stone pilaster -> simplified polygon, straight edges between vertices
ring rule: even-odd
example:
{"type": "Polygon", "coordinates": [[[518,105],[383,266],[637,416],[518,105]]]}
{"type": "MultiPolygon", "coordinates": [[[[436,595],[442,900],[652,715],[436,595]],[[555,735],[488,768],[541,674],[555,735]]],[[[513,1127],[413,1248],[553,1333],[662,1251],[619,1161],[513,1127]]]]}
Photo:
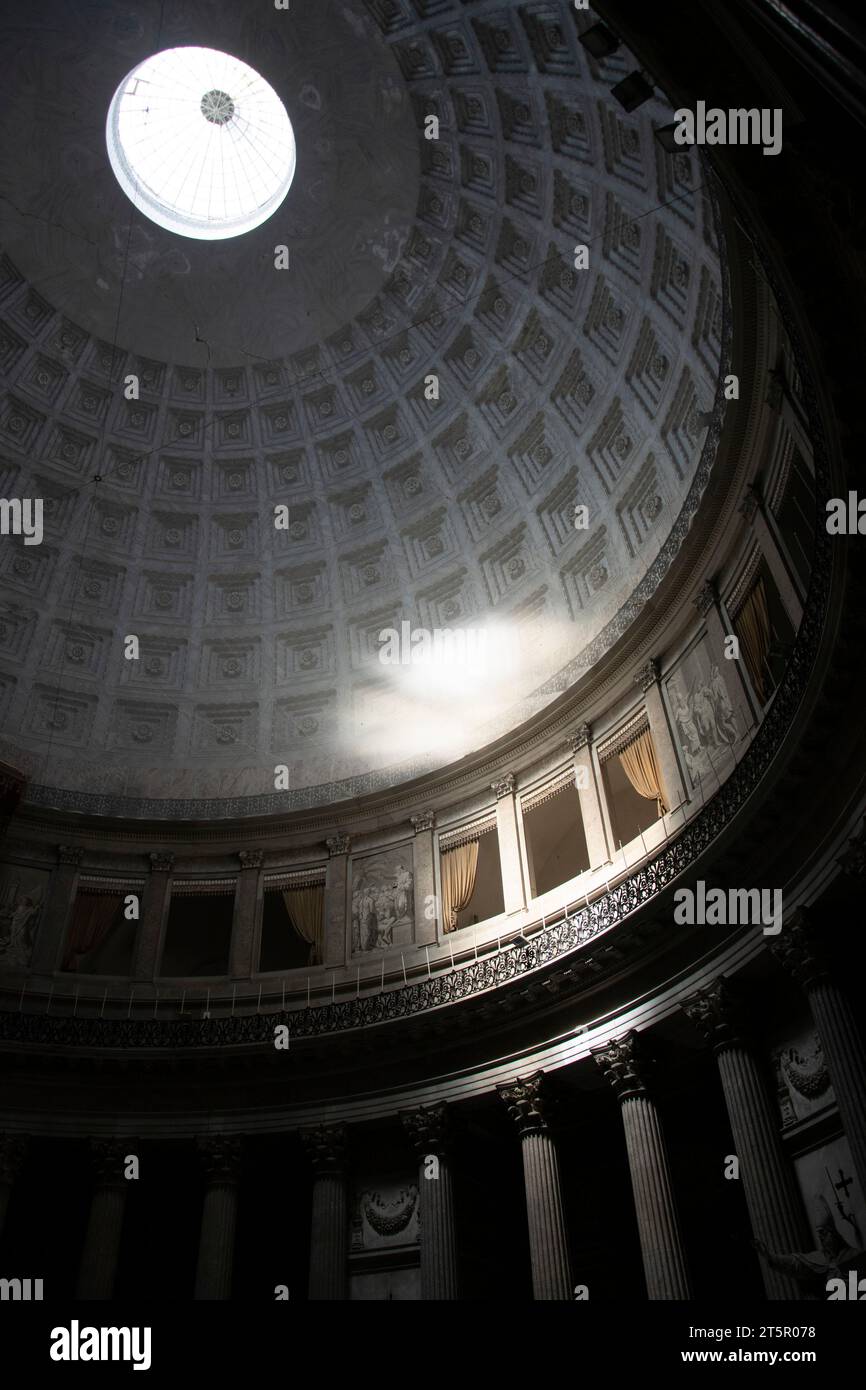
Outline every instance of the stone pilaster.
{"type": "MultiPolygon", "coordinates": [[[[686,1015],[700,1030],[715,1054],[739,1166],[740,1178],[754,1236],[774,1253],[785,1254],[809,1248],[810,1239],[792,1173],[782,1147],[777,1119],[757,1061],[745,1039],[737,1006],[729,986],[721,979],[708,988],[698,991],[681,1004],[686,1015]]],[[[797,1299],[801,1293],[795,1280],[760,1261],[767,1297],[772,1300],[797,1299]]]]}
{"type": "Polygon", "coordinates": [[[635,682],[643,691],[646,711],[662,782],[662,791],[668,810],[674,810],[687,799],[673,736],[662,695],[660,681],[660,669],[658,661],[650,659],[635,677],[635,682]]]}
{"type": "Polygon", "coordinates": [[[435,814],[431,811],[425,811],[410,817],[414,833],[413,846],[413,865],[415,920],[415,941],[420,946],[436,943],[443,928],[440,920],[441,912],[429,918],[426,911],[429,900],[436,896],[434,859],[434,842],[435,814]]]}
{"type": "Polygon", "coordinates": [[[346,1126],[341,1124],[315,1126],[301,1130],[301,1136],[311,1162],[314,1177],[312,1209],[309,1295],[310,1301],[337,1301],[347,1299],[347,1225],[346,1126]]]}
{"type": "Polygon", "coordinates": [[[683,1300],[691,1297],[685,1252],[679,1227],[669,1165],[660,1118],[645,1085],[646,1062],[639,1062],[640,1050],[637,1033],[633,1031],[603,1047],[592,1050],[592,1054],[620,1100],[648,1296],[650,1300],[683,1300]]]}
{"type": "Polygon", "coordinates": [[[240,868],[236,888],[230,954],[230,976],[235,978],[248,980],[257,968],[260,940],[263,887],[262,865],[264,857],[263,850],[238,852],[240,868]]]}
{"type": "Polygon", "coordinates": [[[347,964],[347,917],[348,871],[350,841],[348,836],[338,835],[326,839],[329,856],[326,872],[324,918],[324,965],[334,968],[347,964]]]}
{"type": "Polygon", "coordinates": [[[840,1116],[850,1147],[852,1159],[862,1190],[866,1191],[866,1054],[858,1024],[847,993],[832,975],[822,949],[812,910],[799,909],[786,921],[780,934],[767,942],[769,949],[782,966],[800,985],[806,994],[822,1045],[840,1116]]]}
{"type": "Polygon", "coordinates": [[[604,810],[604,794],[603,780],[598,774],[592,755],[590,726],[583,722],[568,742],[573,756],[575,781],[578,792],[580,808],[590,867],[595,868],[611,860],[612,855],[606,827],[607,823],[604,810]]]}
{"type": "Polygon", "coordinates": [[[229,1300],[231,1291],[241,1160],[241,1139],[236,1136],[214,1135],[198,1138],[197,1147],[205,1171],[205,1186],[194,1295],[195,1300],[229,1300]]]}
{"type": "Polygon", "coordinates": [[[555,1142],[549,1126],[542,1095],[543,1072],[537,1073],[496,1087],[516,1125],[521,1139],[534,1297],[535,1301],[566,1301],[572,1298],[567,1237],[562,1202],[558,1158],[555,1142]]]}
{"type": "Polygon", "coordinates": [[[158,974],[168,918],[171,892],[171,878],[174,856],[170,853],[150,853],[150,873],[145,886],[140,920],[136,938],[133,966],[133,978],[138,981],[153,981],[158,974]]]}
{"type": "Polygon", "coordinates": [[[0,1136],[0,1238],[2,1238],[9,1204],[13,1188],[25,1160],[28,1147],[28,1136],[2,1132],[0,1136]]]}
{"type": "Polygon", "coordinates": [[[95,1180],[77,1283],[76,1297],[80,1300],[104,1301],[111,1300],[115,1286],[127,1191],[127,1181],[124,1176],[124,1159],[134,1148],[134,1139],[91,1139],[90,1148],[95,1180]]]}
{"type": "Polygon", "coordinates": [[[517,820],[518,812],[515,793],[515,780],[513,774],[506,773],[490,786],[496,797],[497,830],[503,893],[504,909],[506,913],[520,911],[526,907],[526,885],[517,820]]]}
{"type": "Polygon", "coordinates": [[[20,802],[25,786],[24,776],[8,764],[0,762],[0,845],[3,842],[10,822],[20,802]]]}
{"type": "Polygon", "coordinates": [[[754,487],[750,487],[740,508],[741,513],[752,528],[783,605],[795,631],[799,628],[803,613],[803,605],[794,575],[779,545],[774,527],[770,523],[761,496],[754,487]]]}
{"type": "Polygon", "coordinates": [[[431,1105],[400,1113],[402,1120],[412,1140],[419,1162],[421,1286],[423,1300],[452,1301],[458,1298],[458,1272],[453,1190],[448,1143],[447,1107],[443,1105],[431,1105]],[[428,1161],[435,1157],[435,1176],[428,1176],[428,1161]]]}
{"type": "Polygon", "coordinates": [[[50,974],[59,968],[62,951],[70,925],[81,863],[84,856],[84,850],[76,847],[58,846],[58,863],[53,873],[44,910],[37,930],[30,967],[32,974],[50,974]]]}

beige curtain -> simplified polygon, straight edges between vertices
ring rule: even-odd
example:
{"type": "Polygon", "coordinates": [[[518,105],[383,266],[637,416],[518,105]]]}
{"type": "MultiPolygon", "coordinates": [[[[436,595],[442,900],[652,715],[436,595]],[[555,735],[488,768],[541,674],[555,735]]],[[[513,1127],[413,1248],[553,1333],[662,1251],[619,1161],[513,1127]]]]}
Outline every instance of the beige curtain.
{"type": "Polygon", "coordinates": [[[766,663],[770,646],[771,632],[764,580],[760,577],[749,593],[734,622],[735,631],[740,640],[747,669],[760,704],[764,704],[767,696],[766,663]]]}
{"type": "Polygon", "coordinates": [[[83,959],[98,948],[105,941],[124,898],[117,894],[80,894],[76,900],[62,969],[69,971],[77,970],[83,959]]]}
{"type": "Polygon", "coordinates": [[[294,927],[303,940],[312,946],[311,963],[320,963],[323,957],[323,918],[324,884],[316,884],[308,886],[284,890],[282,895],[285,906],[294,927]]]}
{"type": "Polygon", "coordinates": [[[443,851],[440,859],[443,900],[443,926],[446,933],[456,929],[458,913],[467,906],[474,892],[477,870],[479,843],[475,840],[467,844],[443,851]]]}
{"type": "Polygon", "coordinates": [[[660,773],[650,731],[645,730],[619,754],[620,762],[632,786],[644,799],[656,799],[659,817],[668,811],[663,795],[660,773]]]}

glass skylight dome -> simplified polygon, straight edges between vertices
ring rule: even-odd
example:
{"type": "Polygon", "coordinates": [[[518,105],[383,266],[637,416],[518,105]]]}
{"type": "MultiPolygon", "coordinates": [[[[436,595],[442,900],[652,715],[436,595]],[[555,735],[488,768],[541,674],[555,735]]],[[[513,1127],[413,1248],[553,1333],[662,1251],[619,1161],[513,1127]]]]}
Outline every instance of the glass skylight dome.
{"type": "Polygon", "coordinates": [[[296,164],[295,139],[287,111],[271,86],[248,65],[225,53],[206,48],[188,47],[163,50],[136,66],[117,88],[108,112],[105,134],[110,162],[121,187],[139,209],[162,228],[196,239],[222,239],[240,235],[264,223],[282,203],[292,183],[296,164]]]}

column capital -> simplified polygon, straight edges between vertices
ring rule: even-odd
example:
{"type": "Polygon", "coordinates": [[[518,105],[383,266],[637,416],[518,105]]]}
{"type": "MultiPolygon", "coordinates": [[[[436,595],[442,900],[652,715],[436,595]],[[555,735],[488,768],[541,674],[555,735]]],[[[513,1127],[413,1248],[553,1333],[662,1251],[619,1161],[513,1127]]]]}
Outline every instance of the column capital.
{"type": "Polygon", "coordinates": [[[135,1139],[112,1137],[108,1138],[91,1138],[89,1142],[90,1158],[97,1188],[125,1187],[126,1183],[124,1176],[124,1161],[132,1145],[136,1143],[135,1139]]]}
{"type": "Polygon", "coordinates": [[[240,851],[237,856],[240,862],[240,867],[241,871],[250,870],[257,870],[262,867],[264,858],[264,851],[260,850],[254,850],[250,851],[240,851]]]}
{"type": "Polygon", "coordinates": [[[634,683],[640,686],[645,694],[652,686],[658,682],[660,674],[660,665],[657,658],[652,658],[642,667],[634,677],[634,683]]]}
{"type": "Polygon", "coordinates": [[[4,1132],[0,1134],[0,1183],[11,1185],[18,1176],[26,1156],[29,1145],[28,1136],[4,1132]]]}
{"type": "Polygon", "coordinates": [[[739,509],[740,514],[744,517],[747,522],[751,522],[759,511],[762,505],[762,500],[760,494],[754,485],[749,485],[740,504],[739,509]]]}
{"type": "Polygon", "coordinates": [[[400,1112],[400,1117],[420,1159],[429,1154],[442,1156],[446,1150],[448,1142],[450,1129],[447,1106],[443,1104],[432,1104],[400,1112]]]}
{"type": "Polygon", "coordinates": [[[636,1031],[632,1030],[623,1036],[599,1048],[590,1049],[591,1054],[604,1075],[611,1085],[620,1101],[646,1094],[647,1075],[651,1067],[651,1060],[644,1055],[644,1048],[636,1031]]]}
{"type": "Polygon", "coordinates": [[[491,788],[497,800],[500,800],[513,794],[515,787],[515,778],[513,773],[509,772],[503,774],[496,780],[490,784],[491,788]]]}
{"type": "Polygon", "coordinates": [[[326,844],[330,857],[335,857],[348,854],[350,846],[350,837],[346,835],[335,835],[326,839],[326,844]]]}
{"type": "Polygon", "coordinates": [[[220,1134],[197,1136],[196,1146],[208,1184],[233,1183],[237,1182],[240,1176],[242,1145],[240,1136],[220,1134]]]}
{"type": "Polygon", "coordinates": [[[547,1107],[542,1096],[544,1073],[539,1071],[525,1078],[517,1078],[511,1082],[497,1085],[496,1089],[507,1108],[518,1129],[521,1138],[528,1135],[549,1132],[547,1107]]]}
{"type": "Polygon", "coordinates": [[[780,935],[766,941],[768,949],[782,967],[804,990],[828,977],[828,969],[813,917],[807,908],[801,907],[785,919],[780,935]]]}
{"type": "Polygon", "coordinates": [[[58,863],[62,865],[75,866],[79,866],[83,859],[85,853],[84,848],[64,846],[58,846],[57,851],[58,863]]]}
{"type": "Polygon", "coordinates": [[[701,1032],[707,1045],[713,1048],[716,1053],[741,1041],[741,1014],[739,1000],[725,979],[721,977],[710,985],[699,990],[681,1002],[680,1006],[687,1017],[701,1032]]]}
{"type": "Polygon", "coordinates": [[[410,821],[413,827],[415,835],[434,830],[436,821],[435,811],[431,810],[424,810],[410,817],[410,821]]]}
{"type": "Polygon", "coordinates": [[[344,1171],[347,1154],[347,1127],[343,1122],[329,1125],[324,1124],[306,1127],[300,1130],[300,1135],[313,1169],[315,1176],[338,1175],[344,1171]]]}
{"type": "Polygon", "coordinates": [[[171,872],[174,862],[175,857],[173,853],[153,852],[149,856],[150,864],[152,873],[167,873],[171,872]]]}
{"type": "Polygon", "coordinates": [[[848,841],[848,846],[839,857],[837,861],[845,874],[851,877],[860,878],[866,877],[866,819],[857,834],[848,841]]]}
{"type": "Polygon", "coordinates": [[[700,616],[704,617],[710,612],[717,602],[718,595],[715,583],[708,579],[702,586],[694,600],[694,604],[698,611],[700,616]]]}
{"type": "Polygon", "coordinates": [[[587,747],[591,741],[591,731],[588,723],[582,722],[577,728],[572,736],[568,740],[571,753],[575,754],[587,747]]]}

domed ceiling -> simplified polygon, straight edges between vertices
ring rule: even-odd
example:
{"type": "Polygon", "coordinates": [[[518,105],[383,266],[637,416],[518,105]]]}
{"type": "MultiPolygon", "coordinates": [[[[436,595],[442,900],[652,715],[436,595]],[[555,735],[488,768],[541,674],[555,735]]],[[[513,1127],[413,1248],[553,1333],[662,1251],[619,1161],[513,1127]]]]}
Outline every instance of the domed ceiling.
{"type": "Polygon", "coordinates": [[[233,815],[318,805],[398,782],[477,750],[543,708],[621,636],[670,567],[708,481],[723,340],[724,295],[715,218],[695,152],[665,153],[652,131],[673,117],[657,98],[628,115],[610,89],[637,66],[625,49],[597,63],[577,41],[592,19],[567,3],[477,4],[445,0],[355,0],[271,9],[254,1],[137,6],[14,1],[5,6],[7,69],[0,101],[0,497],[45,499],[43,543],[0,537],[0,756],[27,772],[29,800],[107,814],[233,815]],[[283,206],[246,236],[206,243],[166,232],[135,210],[113,177],[105,147],[105,114],[120,80],[150,53],[189,44],[221,49],[252,65],[280,95],[296,133],[298,170],[283,206]],[[405,623],[428,632],[497,628],[511,643],[477,666],[383,664],[382,634],[405,623]],[[140,399],[124,399],[127,375],[140,377],[140,399]],[[124,659],[127,636],[139,637],[139,660],[124,659]],[[575,268],[575,246],[589,247],[589,268],[575,268]],[[288,790],[275,791],[275,766],[287,767],[288,790]],[[277,246],[288,247],[288,269],[275,269],[277,246]]]}

